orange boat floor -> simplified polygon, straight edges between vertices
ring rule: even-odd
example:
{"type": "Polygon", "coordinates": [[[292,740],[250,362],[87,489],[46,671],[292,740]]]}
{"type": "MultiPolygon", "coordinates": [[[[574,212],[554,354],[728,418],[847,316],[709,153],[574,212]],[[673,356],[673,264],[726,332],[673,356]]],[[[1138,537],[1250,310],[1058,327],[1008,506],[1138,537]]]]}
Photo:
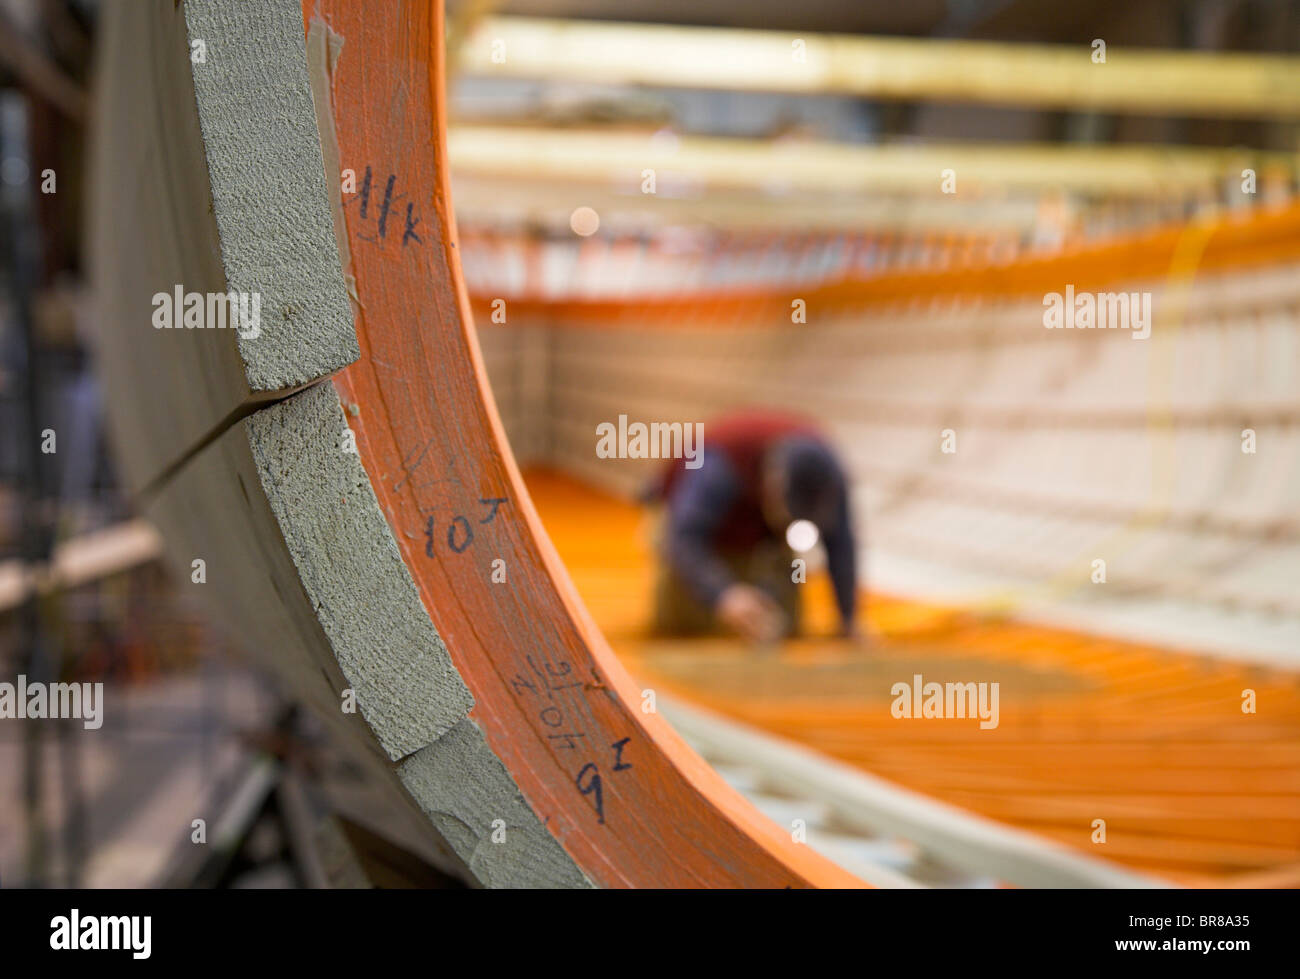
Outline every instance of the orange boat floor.
{"type": "Polygon", "coordinates": [[[646,631],[653,571],[652,516],[648,511],[551,472],[534,470],[525,476],[535,504],[587,607],[638,682],[808,746],[914,790],[1129,866],[1188,885],[1300,886],[1300,675],[873,594],[866,605],[873,641],[864,649],[828,637],[834,620],[829,583],[818,575],[809,579],[805,604],[809,638],[789,642],[775,651],[757,652],[736,640],[651,640],[646,631]],[[934,682],[999,682],[999,725],[982,731],[978,719],[902,719],[891,716],[892,685],[918,674],[934,682]],[[1256,713],[1242,712],[1245,690],[1255,691],[1256,713]],[[1104,820],[1105,842],[1093,842],[1095,820],[1104,820]]]}

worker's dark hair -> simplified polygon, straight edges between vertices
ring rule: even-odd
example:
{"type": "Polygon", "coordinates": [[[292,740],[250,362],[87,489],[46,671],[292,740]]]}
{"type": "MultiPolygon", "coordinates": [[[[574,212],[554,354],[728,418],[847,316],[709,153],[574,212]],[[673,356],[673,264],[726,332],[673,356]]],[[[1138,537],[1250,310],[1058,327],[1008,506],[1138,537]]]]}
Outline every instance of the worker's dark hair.
{"type": "Polygon", "coordinates": [[[844,476],[839,463],[831,449],[820,440],[807,436],[792,436],[781,441],[776,448],[778,461],[784,476],[785,504],[794,519],[806,519],[822,526],[834,520],[837,515],[839,502],[844,489],[844,476]]]}

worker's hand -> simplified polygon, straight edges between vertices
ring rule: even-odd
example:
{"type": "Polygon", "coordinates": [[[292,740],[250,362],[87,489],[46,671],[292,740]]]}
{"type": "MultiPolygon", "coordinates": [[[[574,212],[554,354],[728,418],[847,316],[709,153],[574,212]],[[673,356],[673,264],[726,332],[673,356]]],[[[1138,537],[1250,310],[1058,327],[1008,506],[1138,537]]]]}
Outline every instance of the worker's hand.
{"type": "Polygon", "coordinates": [[[779,606],[771,597],[760,589],[746,584],[736,584],[728,587],[719,598],[715,610],[717,616],[724,624],[750,641],[761,643],[776,642],[785,631],[786,618],[779,606]]]}

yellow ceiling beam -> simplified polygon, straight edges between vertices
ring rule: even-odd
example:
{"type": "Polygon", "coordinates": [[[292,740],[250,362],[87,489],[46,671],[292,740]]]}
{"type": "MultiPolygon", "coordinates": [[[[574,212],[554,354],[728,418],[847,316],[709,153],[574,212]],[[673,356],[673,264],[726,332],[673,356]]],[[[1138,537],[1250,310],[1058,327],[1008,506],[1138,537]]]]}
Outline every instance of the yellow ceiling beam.
{"type": "Polygon", "coordinates": [[[1036,226],[1041,212],[1036,201],[1026,197],[994,197],[966,200],[923,198],[912,195],[857,197],[810,193],[792,193],[774,196],[742,190],[715,190],[702,195],[648,196],[632,190],[573,181],[528,181],[515,178],[472,175],[456,169],[453,174],[456,213],[461,225],[540,226],[568,229],[572,210],[581,205],[596,209],[603,227],[642,230],[676,226],[705,226],[732,231],[823,233],[875,232],[960,233],[983,236],[1020,235],[1036,226]]]}
{"type": "Polygon", "coordinates": [[[579,80],[597,83],[806,93],[838,93],[878,98],[962,101],[1117,112],[1300,119],[1300,57],[1255,54],[1188,52],[1108,46],[1105,63],[1093,63],[1094,47],[913,39],[755,30],[493,16],[479,23],[459,53],[461,70],[483,76],[579,80]]]}
{"type": "Polygon", "coordinates": [[[456,125],[449,130],[450,159],[455,172],[527,180],[583,181],[638,191],[651,169],[657,194],[688,196],[714,189],[763,191],[775,196],[791,193],[862,195],[906,192],[932,195],[938,200],[1012,191],[1032,193],[1059,191],[1099,196],[1173,197],[1240,186],[1243,168],[1256,169],[1261,190],[1274,175],[1294,179],[1300,155],[1229,149],[1152,146],[1021,144],[864,145],[801,141],[771,141],[671,136],[621,130],[585,130],[456,125]],[[951,170],[955,194],[943,194],[945,171],[951,170]]]}

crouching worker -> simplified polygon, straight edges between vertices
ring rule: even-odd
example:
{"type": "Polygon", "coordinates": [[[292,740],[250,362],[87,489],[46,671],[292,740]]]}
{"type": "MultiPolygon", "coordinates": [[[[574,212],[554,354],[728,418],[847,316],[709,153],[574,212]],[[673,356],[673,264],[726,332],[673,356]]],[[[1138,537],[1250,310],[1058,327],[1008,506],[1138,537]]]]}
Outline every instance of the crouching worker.
{"type": "Polygon", "coordinates": [[[794,581],[794,554],[786,539],[787,529],[794,520],[807,520],[816,526],[824,546],[844,636],[855,636],[856,556],[845,472],[830,447],[811,424],[791,416],[753,412],[719,419],[704,426],[704,448],[691,469],[678,459],[667,470],[648,498],[661,500],[665,506],[654,600],[653,629],[659,635],[701,635],[727,629],[757,643],[769,643],[800,631],[800,585],[794,581]]]}

